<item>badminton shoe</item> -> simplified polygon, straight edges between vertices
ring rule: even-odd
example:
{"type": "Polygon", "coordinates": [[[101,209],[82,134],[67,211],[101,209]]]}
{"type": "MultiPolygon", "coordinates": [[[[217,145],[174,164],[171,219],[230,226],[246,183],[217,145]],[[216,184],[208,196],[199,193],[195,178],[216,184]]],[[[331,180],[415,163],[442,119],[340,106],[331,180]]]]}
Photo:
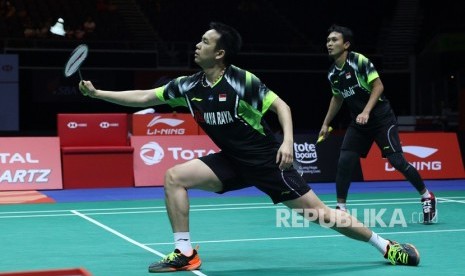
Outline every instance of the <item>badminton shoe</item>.
{"type": "Polygon", "coordinates": [[[164,257],[161,261],[153,263],[149,266],[148,271],[151,273],[169,272],[180,271],[187,271],[194,270],[198,269],[201,265],[201,260],[198,254],[196,249],[193,250],[193,254],[189,257],[184,255],[177,249],[173,250],[175,251],[164,257]]]}
{"type": "Polygon", "coordinates": [[[390,261],[394,265],[398,264],[400,265],[417,266],[420,261],[420,256],[418,251],[413,245],[409,244],[400,244],[394,241],[389,241],[390,243],[388,246],[387,251],[384,257],[390,261]]]}
{"type": "Polygon", "coordinates": [[[437,213],[436,204],[437,206],[437,200],[435,196],[431,191],[430,193],[430,197],[426,198],[422,198],[421,200],[423,211],[423,223],[425,224],[429,224],[435,222],[437,213]]]}

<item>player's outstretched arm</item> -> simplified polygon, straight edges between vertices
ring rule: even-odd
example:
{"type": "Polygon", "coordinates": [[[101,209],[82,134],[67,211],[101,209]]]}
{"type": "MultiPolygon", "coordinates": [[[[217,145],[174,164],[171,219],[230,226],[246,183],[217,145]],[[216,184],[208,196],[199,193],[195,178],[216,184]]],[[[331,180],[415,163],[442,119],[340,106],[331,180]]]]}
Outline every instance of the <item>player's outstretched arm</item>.
{"type": "Polygon", "coordinates": [[[163,103],[156,96],[154,89],[144,90],[137,90],[115,91],[109,91],[97,89],[94,86],[91,81],[84,81],[84,80],[79,83],[79,89],[83,95],[99,99],[116,104],[125,106],[136,107],[146,107],[151,106],[158,105],[163,103]]]}

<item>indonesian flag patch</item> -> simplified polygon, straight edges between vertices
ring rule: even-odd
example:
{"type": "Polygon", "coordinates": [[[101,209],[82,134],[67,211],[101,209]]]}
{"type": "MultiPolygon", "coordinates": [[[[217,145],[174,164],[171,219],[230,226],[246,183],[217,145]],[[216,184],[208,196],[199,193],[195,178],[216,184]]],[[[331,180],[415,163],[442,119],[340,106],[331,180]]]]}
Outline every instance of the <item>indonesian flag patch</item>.
{"type": "Polygon", "coordinates": [[[351,77],[351,73],[349,72],[348,71],[345,75],[346,79],[350,79],[351,77]]]}
{"type": "Polygon", "coordinates": [[[219,94],[219,102],[225,102],[227,98],[226,99],[226,94],[219,94]]]}

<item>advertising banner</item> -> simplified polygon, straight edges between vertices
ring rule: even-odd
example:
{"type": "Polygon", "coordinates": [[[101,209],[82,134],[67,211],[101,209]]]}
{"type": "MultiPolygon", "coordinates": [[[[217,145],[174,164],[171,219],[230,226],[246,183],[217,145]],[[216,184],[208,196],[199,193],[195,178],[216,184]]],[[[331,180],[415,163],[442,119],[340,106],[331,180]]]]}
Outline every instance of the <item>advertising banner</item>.
{"type": "Polygon", "coordinates": [[[185,113],[156,113],[152,114],[132,114],[132,135],[147,135],[151,136],[168,135],[199,135],[199,127],[191,114],[185,113]]]}
{"type": "MultiPolygon", "coordinates": [[[[40,70],[34,69],[23,69],[21,75],[22,80],[21,85],[22,89],[30,91],[32,97],[29,100],[34,103],[86,103],[92,105],[96,105],[95,100],[89,97],[83,97],[78,87],[79,79],[78,75],[68,78],[63,74],[63,69],[44,68],[40,70]]],[[[128,85],[127,76],[130,72],[119,70],[88,70],[86,69],[83,77],[87,80],[98,80],[99,83],[105,83],[105,88],[109,90],[118,90],[118,87],[124,87],[128,85]]],[[[68,57],[61,61],[63,68],[68,57]]],[[[84,63],[87,68],[87,61],[91,60],[90,58],[84,63]]]]}
{"type": "Polygon", "coordinates": [[[18,82],[19,80],[19,68],[18,63],[19,65],[19,60],[18,55],[14,54],[0,54],[0,83],[4,82],[9,83],[14,82],[18,82]]]}
{"type": "MultiPolygon", "coordinates": [[[[310,134],[308,135],[294,135],[294,166],[307,182],[334,182],[336,176],[340,147],[344,136],[336,135],[330,135],[325,141],[316,144],[317,134],[310,134]]],[[[355,168],[352,179],[354,181],[358,181],[362,180],[360,164],[358,163],[355,168]]]]}
{"type": "Polygon", "coordinates": [[[7,138],[0,138],[0,191],[27,190],[35,190],[62,189],[62,177],[59,138],[55,137],[9,137],[7,138]]]}
{"type": "Polygon", "coordinates": [[[0,83],[0,131],[15,131],[19,130],[19,88],[18,83],[0,83]]]}
{"type": "MultiPolygon", "coordinates": [[[[440,179],[465,178],[464,168],[456,133],[400,133],[404,155],[408,162],[418,170],[421,176],[425,179],[440,179]]],[[[366,159],[361,161],[364,180],[405,180],[404,176],[393,168],[386,159],[381,159],[381,153],[378,147],[374,143],[366,159]]]]}
{"type": "Polygon", "coordinates": [[[180,164],[193,159],[219,151],[219,148],[212,142],[208,136],[202,135],[185,135],[181,136],[131,136],[131,144],[134,148],[134,174],[135,186],[163,186],[164,181],[164,177],[166,170],[177,164],[180,164]]]}
{"type": "Polygon", "coordinates": [[[128,143],[128,134],[129,130],[128,123],[128,115],[123,113],[71,114],[60,113],[57,117],[57,124],[58,134],[62,147],[72,147],[101,146],[126,146],[128,143]]]}
{"type": "Polygon", "coordinates": [[[7,131],[15,131],[19,130],[19,94],[18,75],[19,70],[18,63],[18,55],[10,55],[0,54],[0,130],[7,131]]]}

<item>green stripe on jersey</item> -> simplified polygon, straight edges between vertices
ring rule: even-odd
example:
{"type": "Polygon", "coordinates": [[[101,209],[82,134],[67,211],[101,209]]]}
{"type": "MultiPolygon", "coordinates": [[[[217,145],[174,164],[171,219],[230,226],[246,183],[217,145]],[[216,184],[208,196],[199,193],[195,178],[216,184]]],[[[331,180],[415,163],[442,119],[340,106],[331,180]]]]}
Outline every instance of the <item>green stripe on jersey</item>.
{"type": "Polygon", "coordinates": [[[262,115],[258,110],[254,108],[246,102],[242,100],[239,101],[238,111],[238,115],[244,120],[254,129],[260,133],[260,134],[265,135],[263,127],[261,124],[261,121],[262,115]]]}
{"type": "Polygon", "coordinates": [[[165,86],[163,86],[155,89],[155,93],[157,97],[160,101],[164,102],[172,107],[176,107],[180,106],[187,107],[187,103],[185,99],[186,98],[183,98],[165,99],[163,95],[164,95],[164,92],[165,86]]]}

